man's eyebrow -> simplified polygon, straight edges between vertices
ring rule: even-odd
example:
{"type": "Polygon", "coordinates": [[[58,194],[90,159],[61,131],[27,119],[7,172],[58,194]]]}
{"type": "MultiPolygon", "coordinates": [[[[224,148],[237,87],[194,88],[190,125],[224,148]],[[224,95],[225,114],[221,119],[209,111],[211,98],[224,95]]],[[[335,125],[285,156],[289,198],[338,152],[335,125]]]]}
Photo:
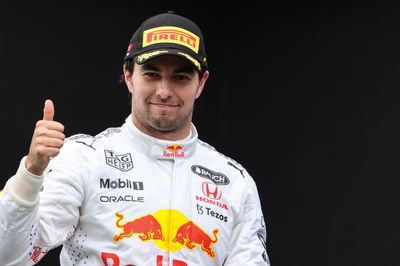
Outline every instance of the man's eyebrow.
{"type": "Polygon", "coordinates": [[[194,72],[195,71],[193,67],[189,65],[186,65],[180,68],[175,70],[174,72],[177,73],[185,73],[190,74],[194,72]]]}
{"type": "Polygon", "coordinates": [[[148,71],[159,71],[159,69],[157,67],[150,63],[146,63],[142,65],[142,69],[148,71]]]}
{"type": "MultiPolygon", "coordinates": [[[[185,65],[175,70],[174,69],[174,73],[185,73],[190,74],[194,73],[195,69],[190,65],[185,65]]],[[[160,71],[160,69],[153,64],[149,62],[147,63],[146,63],[141,66],[143,70],[148,71],[160,71]]]]}

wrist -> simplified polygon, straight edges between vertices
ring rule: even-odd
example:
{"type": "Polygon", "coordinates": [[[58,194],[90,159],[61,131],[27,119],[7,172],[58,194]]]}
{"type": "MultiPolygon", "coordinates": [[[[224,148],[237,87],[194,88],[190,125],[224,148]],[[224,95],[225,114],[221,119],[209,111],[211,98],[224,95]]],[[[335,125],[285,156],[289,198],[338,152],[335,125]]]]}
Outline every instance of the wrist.
{"type": "Polygon", "coordinates": [[[42,185],[43,179],[43,175],[36,175],[29,172],[25,167],[26,156],[22,159],[16,174],[8,180],[6,187],[9,192],[11,198],[19,205],[26,208],[30,208],[35,206],[39,200],[39,193],[42,185]]]}
{"type": "Polygon", "coordinates": [[[26,157],[25,156],[22,162],[26,171],[35,176],[38,177],[43,175],[44,169],[39,168],[34,165],[29,158],[29,156],[26,157]]]}

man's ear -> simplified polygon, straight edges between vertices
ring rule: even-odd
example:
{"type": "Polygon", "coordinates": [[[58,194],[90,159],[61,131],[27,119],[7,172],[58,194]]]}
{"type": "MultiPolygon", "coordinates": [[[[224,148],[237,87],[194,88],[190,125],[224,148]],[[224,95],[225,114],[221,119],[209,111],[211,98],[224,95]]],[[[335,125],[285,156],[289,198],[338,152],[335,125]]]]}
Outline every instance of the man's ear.
{"type": "Polygon", "coordinates": [[[199,85],[198,89],[196,93],[196,99],[199,98],[204,88],[206,82],[209,76],[209,71],[205,71],[205,72],[202,77],[199,83],[199,85]]]}
{"type": "Polygon", "coordinates": [[[126,64],[124,64],[123,67],[124,79],[129,91],[130,91],[132,94],[133,90],[132,73],[131,72],[127,70],[126,64]]]}

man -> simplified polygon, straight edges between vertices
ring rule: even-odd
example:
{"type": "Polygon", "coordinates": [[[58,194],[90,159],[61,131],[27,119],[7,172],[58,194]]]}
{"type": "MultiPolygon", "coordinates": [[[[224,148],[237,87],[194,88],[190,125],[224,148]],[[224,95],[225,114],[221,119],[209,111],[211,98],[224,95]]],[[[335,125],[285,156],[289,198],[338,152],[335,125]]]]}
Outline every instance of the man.
{"type": "Polygon", "coordinates": [[[266,231],[256,186],[253,180],[241,165],[217,152],[209,145],[199,140],[195,126],[191,123],[194,103],[201,94],[209,74],[202,33],[196,24],[184,17],[169,12],[149,18],[140,26],[131,39],[123,68],[125,82],[132,96],[132,112],[122,127],[109,129],[96,136],[78,135],[64,139],[64,126],[54,120],[54,103],[50,100],[45,101],[43,120],[37,122],[28,155],[22,159],[16,175],[10,178],[0,199],[0,260],[3,265],[34,265],[51,249],[63,245],[60,257],[61,265],[150,265],[154,266],[169,265],[269,265],[265,242],[266,231]]]}

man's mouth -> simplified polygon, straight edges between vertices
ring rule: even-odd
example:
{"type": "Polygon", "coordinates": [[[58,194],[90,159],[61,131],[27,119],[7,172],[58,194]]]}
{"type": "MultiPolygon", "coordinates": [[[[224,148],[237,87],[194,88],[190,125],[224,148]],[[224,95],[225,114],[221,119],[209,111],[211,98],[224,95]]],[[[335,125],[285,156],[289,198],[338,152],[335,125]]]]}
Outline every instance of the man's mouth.
{"type": "Polygon", "coordinates": [[[167,103],[153,102],[149,102],[149,104],[154,105],[161,108],[171,108],[178,107],[181,105],[179,104],[171,103],[167,103]]]}

